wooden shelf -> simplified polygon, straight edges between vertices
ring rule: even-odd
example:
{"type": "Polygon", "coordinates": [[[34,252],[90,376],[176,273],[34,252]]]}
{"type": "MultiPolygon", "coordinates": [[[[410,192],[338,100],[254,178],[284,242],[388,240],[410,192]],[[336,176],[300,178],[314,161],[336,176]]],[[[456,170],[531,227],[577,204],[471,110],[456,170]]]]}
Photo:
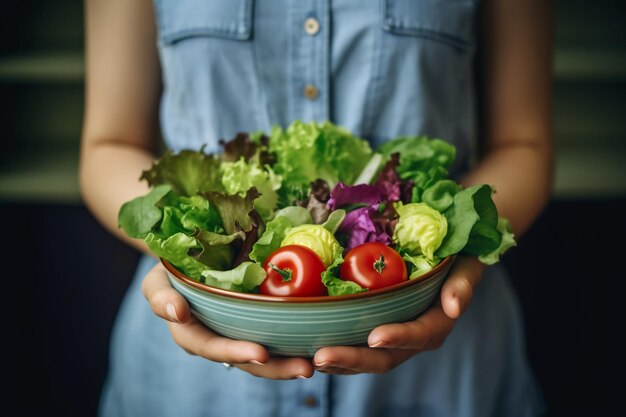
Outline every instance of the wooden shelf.
{"type": "Polygon", "coordinates": [[[78,149],[52,152],[41,152],[16,157],[10,164],[3,164],[0,174],[0,201],[35,202],[66,203],[80,203],[80,196],[78,178],[78,149]]]}
{"type": "MultiPolygon", "coordinates": [[[[0,57],[0,82],[82,82],[84,77],[84,59],[81,52],[48,53],[32,53],[12,56],[0,57]]],[[[622,48],[600,48],[596,49],[558,48],[554,57],[554,75],[556,80],[574,81],[579,80],[626,80],[626,50],[622,48]]]]}
{"type": "Polygon", "coordinates": [[[591,142],[585,145],[578,145],[569,143],[565,146],[557,146],[555,181],[555,197],[560,198],[581,198],[585,199],[619,197],[626,197],[626,143],[619,146],[609,146],[591,142]]]}
{"type": "Polygon", "coordinates": [[[84,76],[84,59],[81,53],[73,52],[63,52],[61,53],[32,53],[20,55],[0,57],[0,82],[63,82],[83,82],[84,76]]]}
{"type": "Polygon", "coordinates": [[[626,49],[622,48],[599,48],[595,49],[563,48],[557,48],[554,58],[554,75],[556,80],[575,81],[606,81],[617,80],[626,81],[626,49]]]}
{"type": "MultiPolygon", "coordinates": [[[[63,203],[75,204],[81,202],[78,181],[78,150],[67,150],[59,152],[25,156],[17,159],[0,171],[0,201],[63,203]]],[[[555,181],[555,197],[563,199],[572,198],[588,199],[599,198],[622,197],[626,196],[626,145],[620,149],[598,146],[573,145],[569,144],[557,149],[555,181]]]]}

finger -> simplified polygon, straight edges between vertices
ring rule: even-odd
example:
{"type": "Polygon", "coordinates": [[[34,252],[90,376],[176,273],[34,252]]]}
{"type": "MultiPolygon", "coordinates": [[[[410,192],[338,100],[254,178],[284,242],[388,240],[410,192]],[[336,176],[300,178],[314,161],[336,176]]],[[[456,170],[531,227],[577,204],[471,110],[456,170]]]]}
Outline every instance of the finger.
{"type": "Polygon", "coordinates": [[[481,279],[484,270],[484,266],[477,258],[469,257],[459,257],[454,264],[447,279],[442,288],[441,295],[441,301],[445,314],[452,319],[458,318],[470,304],[474,289],[481,279]]]}
{"type": "Polygon", "coordinates": [[[314,370],[311,361],[303,358],[279,357],[272,357],[262,365],[254,364],[244,364],[236,365],[238,368],[251,374],[260,377],[279,380],[286,380],[298,378],[305,379],[310,378],[313,374],[314,370]]]}
{"type": "Polygon", "coordinates": [[[176,323],[168,322],[168,326],[171,334],[175,342],[189,353],[200,356],[212,361],[229,363],[230,364],[242,364],[246,363],[263,364],[269,360],[269,355],[265,348],[258,344],[250,342],[233,340],[216,334],[210,330],[199,320],[192,316],[188,323],[176,323]]]}
{"type": "Polygon", "coordinates": [[[415,320],[404,323],[398,323],[383,325],[376,328],[371,332],[368,338],[368,346],[376,348],[390,348],[415,349],[420,351],[436,349],[441,346],[454,327],[455,321],[445,314],[440,303],[437,302],[423,314],[415,320]]]}
{"type": "Polygon", "coordinates": [[[154,313],[160,317],[171,322],[180,323],[184,323],[188,321],[191,315],[188,303],[177,291],[172,288],[168,280],[166,270],[161,264],[157,264],[154,268],[151,269],[145,277],[142,283],[142,292],[144,296],[148,301],[154,313]]]}
{"type": "Polygon", "coordinates": [[[362,373],[382,373],[387,372],[395,367],[416,353],[417,352],[405,349],[375,349],[359,347],[352,347],[342,346],[340,347],[329,347],[323,348],[317,351],[313,360],[317,370],[335,374],[362,373]]]}

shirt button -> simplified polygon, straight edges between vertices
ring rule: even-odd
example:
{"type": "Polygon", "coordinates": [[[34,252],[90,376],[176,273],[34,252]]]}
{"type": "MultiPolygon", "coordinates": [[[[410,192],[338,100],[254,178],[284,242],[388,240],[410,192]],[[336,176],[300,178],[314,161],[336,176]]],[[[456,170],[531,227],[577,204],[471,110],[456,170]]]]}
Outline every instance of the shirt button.
{"type": "Polygon", "coordinates": [[[308,99],[312,101],[316,99],[318,97],[319,93],[318,89],[313,85],[309,84],[305,86],[304,90],[304,94],[308,99]]]}
{"type": "Polygon", "coordinates": [[[317,401],[316,397],[310,395],[303,398],[303,404],[308,407],[316,407],[318,402],[317,401]]]}
{"type": "Polygon", "coordinates": [[[317,19],[313,18],[307,18],[305,22],[304,26],[306,33],[312,36],[316,35],[319,31],[320,27],[319,21],[317,19]]]}

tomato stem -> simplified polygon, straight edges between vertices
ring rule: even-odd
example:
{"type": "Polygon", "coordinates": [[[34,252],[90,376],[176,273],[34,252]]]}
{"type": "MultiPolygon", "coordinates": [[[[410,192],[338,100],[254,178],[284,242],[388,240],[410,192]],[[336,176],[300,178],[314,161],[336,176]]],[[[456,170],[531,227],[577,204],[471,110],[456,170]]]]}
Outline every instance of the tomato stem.
{"type": "Polygon", "coordinates": [[[282,277],[282,282],[287,282],[291,281],[292,277],[292,270],[288,268],[281,269],[281,268],[270,262],[267,264],[282,277]]]}
{"type": "Polygon", "coordinates": [[[378,273],[380,275],[381,275],[386,266],[386,262],[385,261],[384,256],[381,252],[380,258],[379,258],[374,262],[373,267],[378,273]]]}

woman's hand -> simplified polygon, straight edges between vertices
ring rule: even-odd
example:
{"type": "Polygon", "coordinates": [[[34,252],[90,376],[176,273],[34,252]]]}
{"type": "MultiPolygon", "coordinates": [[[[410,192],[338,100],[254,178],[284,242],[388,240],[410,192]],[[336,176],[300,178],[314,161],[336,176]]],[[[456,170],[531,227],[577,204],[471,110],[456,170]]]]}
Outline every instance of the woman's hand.
{"type": "Polygon", "coordinates": [[[314,355],[313,362],[303,358],[271,357],[264,347],[256,343],[234,340],[215,334],[191,314],[186,300],[169,285],[165,269],[159,264],[148,273],[143,281],[142,290],[154,313],[168,322],[168,327],[175,342],[190,354],[200,356],[212,361],[231,364],[256,376],[275,379],[309,378],[315,370],[336,374],[373,373],[387,372],[419,352],[438,348],[443,344],[458,318],[469,305],[473,290],[482,276],[483,266],[476,259],[460,257],[455,263],[442,289],[440,300],[413,322],[379,326],[370,333],[368,340],[369,348],[343,346],[322,348],[314,355]]]}
{"type": "Polygon", "coordinates": [[[190,354],[200,356],[212,361],[230,364],[253,375],[273,379],[310,378],[314,370],[310,360],[302,358],[271,357],[264,347],[255,343],[234,340],[218,335],[211,331],[207,327],[191,314],[189,306],[185,299],[175,290],[171,286],[168,281],[166,271],[162,265],[158,264],[145,277],[142,286],[142,291],[155,314],[167,321],[170,332],[175,342],[190,354]]]}
{"type": "Polygon", "coordinates": [[[325,347],[316,352],[313,361],[317,371],[335,374],[375,373],[383,373],[389,371],[419,352],[440,348],[452,330],[456,321],[469,305],[472,297],[473,290],[480,280],[484,267],[476,258],[459,257],[453,266],[448,278],[442,288],[440,299],[429,310],[412,322],[379,326],[372,331],[368,338],[368,347],[325,347]]]}

